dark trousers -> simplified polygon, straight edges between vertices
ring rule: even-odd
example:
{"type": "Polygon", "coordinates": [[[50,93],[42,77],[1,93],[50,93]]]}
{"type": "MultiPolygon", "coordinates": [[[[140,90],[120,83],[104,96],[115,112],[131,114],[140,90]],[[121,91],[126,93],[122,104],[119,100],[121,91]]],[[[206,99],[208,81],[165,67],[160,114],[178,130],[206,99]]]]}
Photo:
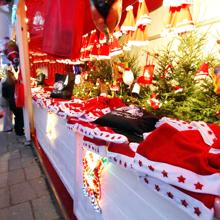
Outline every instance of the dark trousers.
{"type": "Polygon", "coordinates": [[[24,126],[23,113],[23,109],[21,108],[16,108],[14,112],[13,112],[15,116],[15,125],[14,127],[16,135],[24,135],[24,126]]]}
{"type": "Polygon", "coordinates": [[[23,112],[23,108],[17,108],[14,103],[10,103],[9,106],[10,104],[10,109],[13,113],[15,117],[14,120],[15,120],[15,124],[14,127],[16,135],[20,135],[18,136],[24,135],[24,125],[23,112]]]}

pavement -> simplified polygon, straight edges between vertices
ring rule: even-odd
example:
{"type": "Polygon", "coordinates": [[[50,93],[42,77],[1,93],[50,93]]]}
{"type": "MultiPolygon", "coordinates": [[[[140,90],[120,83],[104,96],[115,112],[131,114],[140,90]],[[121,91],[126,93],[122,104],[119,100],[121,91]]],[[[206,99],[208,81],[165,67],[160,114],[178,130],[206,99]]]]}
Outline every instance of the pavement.
{"type": "MultiPolygon", "coordinates": [[[[17,137],[14,132],[8,133],[2,132],[0,131],[0,220],[63,220],[61,213],[54,196],[50,188],[46,178],[41,168],[33,146],[24,146],[25,141],[23,137],[17,137]]],[[[0,129],[2,129],[2,119],[0,119],[0,129]]]]}

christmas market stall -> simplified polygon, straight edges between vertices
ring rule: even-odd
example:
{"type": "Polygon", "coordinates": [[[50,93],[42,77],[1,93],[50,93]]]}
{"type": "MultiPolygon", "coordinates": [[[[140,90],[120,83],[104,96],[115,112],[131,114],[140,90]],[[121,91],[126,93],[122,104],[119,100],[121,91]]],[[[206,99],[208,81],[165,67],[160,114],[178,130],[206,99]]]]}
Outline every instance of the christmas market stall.
{"type": "Polygon", "coordinates": [[[219,44],[220,34],[220,19],[218,10],[219,2],[215,0],[180,0],[176,1],[166,0],[151,1],[147,0],[95,0],[77,1],[63,0],[49,1],[25,0],[18,5],[18,17],[27,16],[27,33],[21,34],[21,42],[28,42],[27,61],[21,57],[23,64],[24,92],[31,90],[31,108],[27,101],[29,117],[33,116],[34,124],[32,135],[37,151],[58,198],[69,219],[182,219],[199,219],[204,220],[220,218],[220,48],[219,44]],[[30,76],[27,81],[26,67],[27,62],[30,76]]]}

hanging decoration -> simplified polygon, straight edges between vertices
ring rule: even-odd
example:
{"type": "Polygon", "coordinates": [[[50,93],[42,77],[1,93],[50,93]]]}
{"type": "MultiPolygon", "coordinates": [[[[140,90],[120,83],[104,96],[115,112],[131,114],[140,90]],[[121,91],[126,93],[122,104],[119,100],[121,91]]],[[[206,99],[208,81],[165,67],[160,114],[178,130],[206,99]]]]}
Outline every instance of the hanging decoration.
{"type": "Polygon", "coordinates": [[[122,10],[122,0],[90,0],[90,4],[91,8],[92,18],[95,25],[98,29],[99,31],[104,32],[108,37],[109,35],[109,33],[113,33],[119,22],[121,18],[122,10]]]}
{"type": "Polygon", "coordinates": [[[137,79],[137,83],[143,86],[149,85],[152,84],[154,73],[154,69],[155,65],[149,62],[149,52],[147,52],[146,61],[146,65],[144,66],[143,75],[139,76],[137,79]]]}
{"type": "Polygon", "coordinates": [[[146,4],[145,0],[139,0],[139,4],[138,9],[136,20],[136,27],[138,27],[140,25],[146,26],[146,25],[151,23],[151,20],[149,16],[149,12],[147,7],[146,4]]]}
{"type": "Polygon", "coordinates": [[[190,10],[190,6],[192,3],[192,1],[186,0],[178,1],[165,1],[163,5],[171,7],[169,9],[169,13],[167,17],[167,19],[165,23],[165,29],[162,33],[161,35],[163,36],[167,36],[169,34],[178,34],[183,33],[188,31],[192,31],[195,27],[194,24],[190,10]]]}
{"type": "Polygon", "coordinates": [[[147,101],[148,104],[155,110],[159,109],[162,105],[158,99],[156,99],[156,95],[157,96],[154,92],[149,99],[147,101]]]}
{"type": "Polygon", "coordinates": [[[208,77],[209,77],[208,68],[208,63],[206,62],[202,64],[199,69],[197,73],[196,74],[194,79],[197,80],[204,79],[208,77]]]}
{"type": "Polygon", "coordinates": [[[88,197],[96,212],[101,213],[100,201],[101,197],[101,176],[103,172],[105,166],[107,166],[108,162],[108,158],[103,158],[96,154],[92,152],[88,151],[86,151],[84,156],[83,159],[83,191],[84,195],[88,197]]]}
{"type": "Polygon", "coordinates": [[[130,39],[128,44],[132,46],[147,46],[149,43],[148,38],[147,27],[143,25],[139,25],[135,31],[132,35],[131,39],[130,39]]]}
{"type": "Polygon", "coordinates": [[[132,84],[134,80],[134,75],[131,69],[132,68],[125,68],[125,69],[122,76],[123,80],[124,83],[130,87],[132,84]]]}

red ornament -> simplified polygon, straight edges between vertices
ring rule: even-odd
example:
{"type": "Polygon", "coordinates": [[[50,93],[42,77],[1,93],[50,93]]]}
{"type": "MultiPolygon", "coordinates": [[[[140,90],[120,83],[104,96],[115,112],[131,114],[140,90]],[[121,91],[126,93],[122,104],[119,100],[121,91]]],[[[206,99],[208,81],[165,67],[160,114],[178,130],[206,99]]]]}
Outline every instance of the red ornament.
{"type": "Polygon", "coordinates": [[[162,104],[160,103],[158,99],[156,99],[156,94],[153,93],[151,96],[151,98],[147,100],[147,103],[155,110],[159,109],[160,108],[162,104]]]}
{"type": "Polygon", "coordinates": [[[152,64],[148,64],[144,67],[144,71],[142,76],[138,77],[137,82],[139,84],[144,86],[152,84],[154,69],[154,65],[152,64]]]}

